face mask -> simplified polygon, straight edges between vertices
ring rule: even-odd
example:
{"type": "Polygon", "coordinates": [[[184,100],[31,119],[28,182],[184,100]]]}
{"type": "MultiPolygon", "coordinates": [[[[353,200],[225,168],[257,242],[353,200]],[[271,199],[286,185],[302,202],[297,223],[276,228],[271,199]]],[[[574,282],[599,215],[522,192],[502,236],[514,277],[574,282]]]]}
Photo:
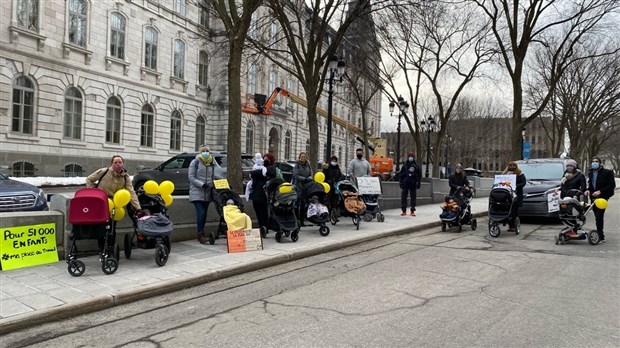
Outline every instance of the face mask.
{"type": "Polygon", "coordinates": [[[204,158],[208,158],[210,155],[211,154],[207,151],[203,152],[201,154],[204,158]]]}
{"type": "Polygon", "coordinates": [[[269,166],[271,164],[269,160],[268,159],[264,159],[263,162],[264,166],[269,166]]]}
{"type": "Polygon", "coordinates": [[[413,162],[414,158],[412,157],[408,157],[408,161],[411,162],[413,162]]]}
{"type": "Polygon", "coordinates": [[[594,170],[596,170],[600,168],[600,163],[598,162],[592,162],[591,164],[591,168],[594,170]]]}
{"type": "Polygon", "coordinates": [[[119,172],[119,173],[124,169],[124,165],[122,164],[113,164],[113,169],[115,172],[119,172]]]}
{"type": "Polygon", "coordinates": [[[336,166],[337,164],[337,162],[333,161],[329,163],[333,166],[336,166]]]}
{"type": "Polygon", "coordinates": [[[364,156],[361,154],[357,154],[357,158],[360,159],[364,156]]]}

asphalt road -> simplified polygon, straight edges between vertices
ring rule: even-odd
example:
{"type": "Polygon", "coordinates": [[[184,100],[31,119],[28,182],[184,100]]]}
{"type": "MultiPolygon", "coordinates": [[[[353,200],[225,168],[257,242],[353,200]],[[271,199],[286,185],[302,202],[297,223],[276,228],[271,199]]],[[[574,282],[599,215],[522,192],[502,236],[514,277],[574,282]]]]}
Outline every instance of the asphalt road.
{"type": "Polygon", "coordinates": [[[579,241],[560,246],[554,244],[553,238],[562,226],[542,224],[536,221],[522,225],[522,235],[503,233],[498,239],[488,236],[484,219],[476,232],[465,228],[463,233],[439,232],[438,228],[380,240],[191,288],[178,292],[6,335],[0,342],[5,347],[223,347],[565,347],[619,347],[620,340],[620,214],[607,212],[607,243],[595,246],[579,241]]]}

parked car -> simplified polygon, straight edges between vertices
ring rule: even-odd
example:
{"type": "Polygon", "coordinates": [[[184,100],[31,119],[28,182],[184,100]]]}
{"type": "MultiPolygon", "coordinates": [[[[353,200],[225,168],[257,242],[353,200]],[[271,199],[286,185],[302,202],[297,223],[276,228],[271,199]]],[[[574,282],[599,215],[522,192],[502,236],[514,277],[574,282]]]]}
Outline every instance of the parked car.
{"type": "Polygon", "coordinates": [[[471,167],[464,169],[466,177],[467,176],[475,176],[482,177],[482,171],[479,170],[471,167]]]}
{"type": "Polygon", "coordinates": [[[283,176],[283,179],[287,182],[291,182],[293,174],[294,163],[286,162],[276,162],[275,164],[277,168],[279,168],[283,176]]]}
{"type": "Polygon", "coordinates": [[[0,172],[0,212],[34,211],[45,211],[49,210],[47,202],[47,197],[43,190],[33,185],[16,180],[10,179],[8,175],[0,172]]]}
{"type": "MultiPolygon", "coordinates": [[[[153,180],[160,184],[163,181],[168,180],[174,183],[175,187],[173,195],[187,195],[189,192],[189,185],[188,176],[189,166],[192,160],[196,157],[197,153],[185,153],[179,154],[167,160],[153,169],[139,171],[133,178],[133,185],[135,189],[141,188],[147,180],[153,180]]],[[[210,152],[220,166],[215,168],[215,177],[218,179],[227,178],[227,166],[228,162],[226,152],[210,152]]],[[[242,154],[242,162],[241,166],[243,171],[242,178],[247,178],[251,169],[254,164],[254,160],[252,155],[246,155],[242,154]]]]}
{"type": "Polygon", "coordinates": [[[561,181],[565,170],[565,166],[567,159],[531,159],[525,160],[515,161],[525,175],[527,180],[523,192],[523,204],[519,209],[519,216],[552,217],[558,217],[557,212],[553,213],[548,213],[547,192],[548,190],[560,187],[561,181]]]}

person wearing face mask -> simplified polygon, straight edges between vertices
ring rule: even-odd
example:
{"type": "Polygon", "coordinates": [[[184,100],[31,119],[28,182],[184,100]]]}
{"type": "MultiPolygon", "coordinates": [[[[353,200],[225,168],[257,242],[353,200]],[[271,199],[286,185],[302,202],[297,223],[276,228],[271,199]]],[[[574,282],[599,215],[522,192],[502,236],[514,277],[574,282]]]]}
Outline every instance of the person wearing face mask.
{"type": "Polygon", "coordinates": [[[563,177],[561,181],[560,192],[560,197],[562,198],[572,196],[578,199],[580,197],[576,197],[574,190],[578,190],[583,193],[587,190],[586,182],[586,178],[584,174],[577,168],[577,164],[575,160],[570,159],[566,163],[566,169],[564,173],[563,177]]]}
{"type": "Polygon", "coordinates": [[[304,214],[301,210],[303,205],[302,200],[303,195],[308,184],[313,183],[313,172],[307,158],[307,154],[305,152],[301,152],[298,157],[298,161],[293,168],[292,181],[295,186],[298,197],[297,204],[297,208],[298,218],[301,226],[304,226],[304,214]]]}
{"type": "Polygon", "coordinates": [[[356,148],[356,159],[351,160],[347,168],[347,173],[355,183],[357,177],[366,176],[371,176],[371,168],[370,164],[367,160],[363,158],[363,148],[356,148]]]}
{"type": "Polygon", "coordinates": [[[205,233],[205,227],[209,205],[214,199],[213,186],[215,167],[220,167],[211,154],[208,146],[203,145],[199,148],[199,152],[189,165],[188,175],[189,185],[189,201],[195,205],[196,215],[197,239],[201,244],[206,244],[208,241],[207,233],[205,233]]]}
{"type": "Polygon", "coordinates": [[[248,199],[252,200],[254,210],[257,217],[259,227],[261,230],[261,235],[265,238],[269,220],[268,217],[268,198],[265,190],[265,186],[268,182],[268,181],[277,177],[277,173],[275,163],[275,157],[270,153],[265,153],[263,156],[263,166],[253,170],[249,173],[252,180],[252,191],[248,199]]]}
{"type": "Polygon", "coordinates": [[[341,170],[338,163],[338,156],[331,156],[330,160],[326,167],[323,168],[323,172],[325,176],[325,182],[330,185],[330,190],[327,194],[327,202],[330,208],[336,208],[338,204],[338,197],[335,193],[335,184],[341,180],[342,174],[341,170]]]}
{"type": "Polygon", "coordinates": [[[413,152],[409,152],[408,155],[407,160],[400,169],[400,180],[399,182],[401,190],[401,209],[402,211],[401,216],[405,216],[407,208],[407,196],[410,195],[411,204],[410,211],[410,216],[415,216],[417,196],[417,191],[420,187],[421,173],[421,169],[415,160],[413,152]]]}
{"type": "MultiPolygon", "coordinates": [[[[601,198],[608,200],[614,195],[615,183],[614,175],[612,171],[604,168],[600,157],[594,157],[592,160],[590,170],[588,174],[588,184],[587,189],[584,194],[590,197],[592,202],[597,198],[601,198]]],[[[604,231],[604,217],[605,209],[600,209],[594,205],[593,210],[595,217],[596,226],[601,242],[605,240],[604,231]]]]}
{"type": "Polygon", "coordinates": [[[459,190],[463,190],[468,191],[470,188],[470,183],[467,178],[463,170],[463,168],[460,164],[456,165],[454,173],[449,177],[449,182],[450,190],[449,195],[454,196],[459,190]]]}
{"type": "Polygon", "coordinates": [[[513,202],[513,219],[509,223],[508,232],[517,232],[514,225],[514,220],[518,215],[518,208],[522,205],[523,199],[523,188],[526,184],[527,180],[524,173],[519,169],[517,164],[515,161],[511,161],[503,172],[502,174],[514,174],[516,177],[516,186],[517,187],[513,186],[517,196],[517,202],[513,202]]]}

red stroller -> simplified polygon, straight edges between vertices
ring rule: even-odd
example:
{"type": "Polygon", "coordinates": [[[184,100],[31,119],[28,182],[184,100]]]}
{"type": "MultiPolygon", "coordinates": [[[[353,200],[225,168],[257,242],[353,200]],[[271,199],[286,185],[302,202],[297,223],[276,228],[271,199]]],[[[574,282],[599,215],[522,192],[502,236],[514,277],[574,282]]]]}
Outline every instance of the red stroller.
{"type": "Polygon", "coordinates": [[[66,259],[69,274],[76,277],[81,276],[85,270],[85,265],[83,261],[78,260],[78,252],[76,240],[97,239],[100,252],[100,259],[102,271],[106,274],[112,274],[116,272],[118,268],[119,247],[115,242],[115,221],[110,217],[109,208],[108,197],[105,191],[97,188],[85,188],[77,191],[69,206],[68,222],[73,225],[71,234],[72,242],[69,253],[66,259]]]}

